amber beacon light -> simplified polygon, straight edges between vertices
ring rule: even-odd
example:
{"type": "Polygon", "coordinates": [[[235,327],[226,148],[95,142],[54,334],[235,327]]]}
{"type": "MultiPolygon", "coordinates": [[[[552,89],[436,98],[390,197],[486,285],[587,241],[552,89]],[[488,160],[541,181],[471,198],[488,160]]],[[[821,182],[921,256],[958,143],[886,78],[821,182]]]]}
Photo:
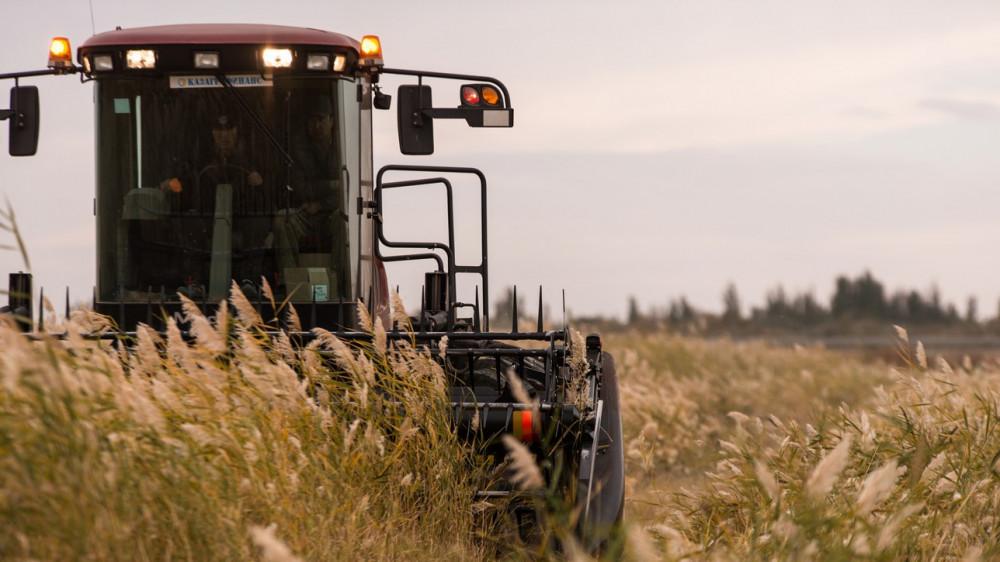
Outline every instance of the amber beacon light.
{"type": "Polygon", "coordinates": [[[362,66],[381,66],[383,62],[381,44],[378,36],[368,35],[362,38],[360,52],[362,66]]]}
{"type": "Polygon", "coordinates": [[[55,69],[67,68],[72,67],[72,55],[69,40],[64,37],[56,37],[51,40],[48,62],[48,67],[55,69]]]}

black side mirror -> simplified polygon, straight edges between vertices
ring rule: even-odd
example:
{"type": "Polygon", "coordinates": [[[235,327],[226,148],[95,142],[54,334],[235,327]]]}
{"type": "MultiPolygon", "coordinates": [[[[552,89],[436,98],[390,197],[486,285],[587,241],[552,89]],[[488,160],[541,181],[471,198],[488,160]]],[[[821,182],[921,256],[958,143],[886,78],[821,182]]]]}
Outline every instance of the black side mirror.
{"type": "Polygon", "coordinates": [[[381,110],[387,110],[391,108],[391,104],[392,96],[388,94],[383,93],[380,88],[376,87],[374,91],[374,108],[381,110]]]}
{"type": "Polygon", "coordinates": [[[424,113],[423,108],[432,108],[431,93],[431,87],[426,85],[401,85],[398,90],[397,123],[400,151],[407,155],[428,155],[434,152],[433,132],[433,119],[424,113]]]}
{"type": "Polygon", "coordinates": [[[10,145],[8,149],[11,156],[34,156],[38,148],[38,88],[34,86],[14,86],[10,91],[10,145]]]}
{"type": "Polygon", "coordinates": [[[9,152],[10,156],[31,156],[36,153],[39,133],[39,99],[37,86],[15,86],[10,92],[9,152]]]}

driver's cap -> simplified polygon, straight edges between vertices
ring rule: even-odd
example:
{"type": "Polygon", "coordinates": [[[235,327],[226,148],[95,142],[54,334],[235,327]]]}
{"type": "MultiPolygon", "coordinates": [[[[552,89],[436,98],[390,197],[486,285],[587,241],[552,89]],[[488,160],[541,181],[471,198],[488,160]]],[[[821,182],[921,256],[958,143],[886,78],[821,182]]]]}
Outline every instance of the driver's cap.
{"type": "Polygon", "coordinates": [[[229,116],[225,115],[220,115],[216,120],[214,124],[214,129],[219,130],[231,130],[236,128],[237,126],[236,120],[229,116]]]}

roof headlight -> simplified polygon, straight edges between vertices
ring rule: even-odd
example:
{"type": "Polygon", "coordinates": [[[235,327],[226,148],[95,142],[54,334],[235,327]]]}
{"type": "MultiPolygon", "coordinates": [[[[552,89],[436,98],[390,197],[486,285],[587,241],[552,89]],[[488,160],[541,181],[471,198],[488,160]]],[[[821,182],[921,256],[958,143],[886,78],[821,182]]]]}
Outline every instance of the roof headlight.
{"type": "Polygon", "coordinates": [[[333,70],[336,72],[341,72],[345,69],[346,65],[346,57],[343,55],[338,55],[334,57],[333,66],[333,70]]]}
{"type": "Polygon", "coordinates": [[[271,68],[290,68],[293,59],[291,49],[285,48],[264,48],[262,55],[262,60],[264,67],[271,68]]]}
{"type": "Polygon", "coordinates": [[[307,61],[306,66],[308,70],[321,71],[330,70],[330,55],[321,53],[312,53],[307,56],[307,61]]]}
{"type": "Polygon", "coordinates": [[[140,50],[128,50],[126,53],[126,63],[128,68],[133,69],[153,69],[156,65],[156,54],[154,50],[146,49],[140,50]]]}
{"type": "Polygon", "coordinates": [[[109,54],[94,54],[92,62],[94,71],[108,71],[113,70],[113,57],[109,54]]]}
{"type": "Polygon", "coordinates": [[[218,69],[220,63],[219,52],[194,52],[194,67],[200,69],[218,69]]]}

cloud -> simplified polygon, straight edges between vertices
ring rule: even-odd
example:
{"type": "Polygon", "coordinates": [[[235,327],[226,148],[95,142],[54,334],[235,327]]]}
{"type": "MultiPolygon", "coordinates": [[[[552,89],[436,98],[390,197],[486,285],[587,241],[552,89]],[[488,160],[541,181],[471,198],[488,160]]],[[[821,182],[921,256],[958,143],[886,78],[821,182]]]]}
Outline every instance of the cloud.
{"type": "Polygon", "coordinates": [[[922,107],[935,111],[940,112],[961,120],[980,121],[995,120],[1000,118],[1000,104],[984,101],[974,101],[951,98],[928,98],[921,103],[922,107]]]}
{"type": "Polygon", "coordinates": [[[1000,59],[990,55],[1000,49],[1000,26],[994,24],[924,35],[874,39],[865,42],[843,39],[785,51],[741,51],[735,41],[729,50],[686,61],[652,52],[639,64],[622,63],[618,75],[628,79],[593,79],[583,87],[578,76],[551,75],[544,88],[524,88],[519,100],[529,108],[549,108],[558,100],[559,111],[537,109],[537,114],[519,114],[519,126],[531,133],[524,138],[537,146],[570,145],[569,149],[623,152],[643,152],[698,147],[735,147],[749,144],[811,142],[838,136],[854,138],[884,132],[932,125],[947,119],[941,107],[927,107],[925,99],[980,99],[992,94],[998,84],[987,76],[1000,74],[1000,59]],[[554,101],[551,92],[573,92],[554,101]]]}

